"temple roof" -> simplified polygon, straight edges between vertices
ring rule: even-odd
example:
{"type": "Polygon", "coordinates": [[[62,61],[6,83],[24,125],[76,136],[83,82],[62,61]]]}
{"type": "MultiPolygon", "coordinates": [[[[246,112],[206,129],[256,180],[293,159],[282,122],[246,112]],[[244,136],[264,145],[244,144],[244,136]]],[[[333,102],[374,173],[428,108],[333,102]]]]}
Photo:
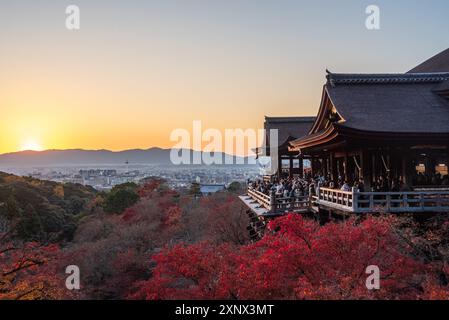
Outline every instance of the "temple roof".
{"type": "Polygon", "coordinates": [[[418,73],[441,72],[449,72],[449,48],[422,63],[416,67],[409,71],[409,73],[418,73]]]}
{"type": "Polygon", "coordinates": [[[328,73],[326,77],[331,85],[344,84],[409,84],[432,83],[440,83],[443,81],[449,80],[449,72],[431,73],[419,73],[385,74],[352,74],[332,73],[328,71],[328,73]]]}
{"type": "Polygon", "coordinates": [[[344,141],[350,136],[361,140],[370,138],[389,139],[401,138],[415,141],[421,139],[448,139],[449,135],[449,49],[423,63],[409,72],[400,74],[348,74],[327,72],[327,82],[324,86],[321,104],[316,120],[308,134],[289,143],[293,150],[301,149],[319,145],[340,143],[344,141]]]}
{"type": "Polygon", "coordinates": [[[264,128],[266,131],[266,142],[265,146],[268,146],[269,140],[269,129],[278,129],[278,146],[282,146],[289,141],[299,138],[307,134],[311,128],[315,120],[315,117],[269,117],[265,116],[264,128]]]}
{"type": "Polygon", "coordinates": [[[338,124],[345,127],[368,131],[386,132],[435,133],[449,133],[449,100],[438,94],[437,90],[442,86],[446,86],[449,79],[449,73],[401,74],[336,74],[328,73],[328,82],[325,87],[326,92],[339,114],[344,119],[338,124]]]}

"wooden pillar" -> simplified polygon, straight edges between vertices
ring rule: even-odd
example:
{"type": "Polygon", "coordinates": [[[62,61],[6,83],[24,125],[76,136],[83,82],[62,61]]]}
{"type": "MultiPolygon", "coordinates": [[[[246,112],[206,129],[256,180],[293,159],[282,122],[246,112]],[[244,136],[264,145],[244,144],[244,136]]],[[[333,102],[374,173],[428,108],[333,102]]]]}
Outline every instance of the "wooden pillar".
{"type": "Polygon", "coordinates": [[[389,159],[390,165],[389,163],[390,169],[390,173],[391,181],[392,181],[396,180],[398,175],[397,164],[397,154],[396,149],[391,149],[390,154],[390,161],[389,159]]]}
{"type": "Polygon", "coordinates": [[[278,153],[278,179],[280,180],[282,177],[282,158],[279,152],[278,153]]]}
{"type": "Polygon", "coordinates": [[[325,155],[323,158],[323,176],[326,177],[328,176],[329,172],[329,159],[328,155],[325,155]]]}
{"type": "Polygon", "coordinates": [[[388,151],[385,161],[386,159],[387,168],[390,170],[386,172],[386,176],[389,181],[390,185],[391,184],[392,176],[391,156],[390,157],[391,150],[388,151]]]}
{"type": "Polygon", "coordinates": [[[402,159],[402,173],[403,183],[407,185],[410,185],[408,179],[408,175],[407,171],[408,159],[407,155],[404,152],[402,159]]]}
{"type": "Polygon", "coordinates": [[[345,181],[349,181],[349,177],[348,172],[349,174],[348,161],[348,155],[346,151],[345,150],[344,157],[344,179],[345,181]]]}
{"type": "Polygon", "coordinates": [[[272,213],[276,212],[276,197],[275,192],[276,191],[272,190],[270,192],[270,212],[272,213]]]}
{"type": "Polygon", "coordinates": [[[337,178],[336,168],[334,156],[333,152],[331,151],[329,156],[330,162],[330,170],[331,180],[335,182],[336,182],[337,178]]]}
{"type": "Polygon", "coordinates": [[[446,148],[446,154],[445,152],[446,158],[446,164],[448,167],[449,170],[449,144],[446,148]]]}
{"type": "Polygon", "coordinates": [[[363,182],[367,191],[371,189],[371,171],[372,167],[369,162],[370,156],[369,152],[366,150],[361,150],[360,155],[361,177],[363,178],[363,182]]]}
{"type": "Polygon", "coordinates": [[[429,156],[429,154],[427,154],[425,164],[426,175],[427,175],[431,176],[435,174],[435,164],[436,166],[435,160],[433,157],[433,155],[429,156]]]}
{"type": "Polygon", "coordinates": [[[311,173],[312,179],[315,175],[315,173],[316,167],[315,158],[312,156],[311,161],[311,173]]]}
{"type": "Polygon", "coordinates": [[[290,154],[289,159],[289,178],[292,178],[293,176],[293,158],[290,154]]]}
{"type": "Polygon", "coordinates": [[[299,159],[299,174],[300,178],[304,178],[304,160],[301,156],[299,159]]]}
{"type": "Polygon", "coordinates": [[[411,157],[410,153],[406,150],[404,149],[402,153],[402,170],[403,183],[409,186],[412,186],[412,182],[411,163],[411,157]]]}

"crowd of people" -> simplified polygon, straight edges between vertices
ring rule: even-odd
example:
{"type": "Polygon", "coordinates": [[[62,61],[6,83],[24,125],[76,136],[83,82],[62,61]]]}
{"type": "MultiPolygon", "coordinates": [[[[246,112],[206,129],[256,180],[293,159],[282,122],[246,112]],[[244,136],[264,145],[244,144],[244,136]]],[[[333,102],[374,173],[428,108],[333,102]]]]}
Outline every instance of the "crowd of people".
{"type": "Polygon", "coordinates": [[[271,181],[259,179],[254,181],[250,181],[248,184],[252,189],[268,195],[273,191],[277,197],[282,197],[286,198],[291,197],[300,197],[309,195],[309,190],[310,184],[308,180],[297,177],[293,178],[277,179],[271,181]]]}
{"type": "Polygon", "coordinates": [[[438,173],[432,174],[425,174],[421,172],[418,172],[413,178],[413,184],[419,186],[445,186],[449,187],[449,175],[445,174],[446,175],[443,175],[437,172],[438,173]]]}
{"type": "Polygon", "coordinates": [[[370,184],[370,188],[366,188],[363,179],[357,179],[353,182],[348,181],[340,177],[335,181],[330,178],[330,176],[319,175],[305,178],[295,177],[276,179],[259,179],[248,182],[249,187],[264,194],[270,195],[272,190],[277,197],[284,198],[299,197],[303,197],[311,195],[317,195],[319,188],[329,188],[348,192],[353,190],[357,192],[403,192],[412,191],[412,188],[403,182],[400,178],[393,179],[383,176],[376,177],[370,184]]]}
{"type": "Polygon", "coordinates": [[[318,193],[318,189],[322,187],[326,188],[339,189],[343,191],[351,191],[353,187],[359,192],[365,191],[363,181],[359,180],[351,184],[347,181],[342,180],[341,178],[334,182],[329,177],[319,176],[305,178],[293,177],[278,179],[264,180],[260,179],[248,182],[248,184],[252,189],[268,195],[273,191],[277,197],[285,198],[296,197],[306,197],[310,195],[315,195],[318,193]]]}

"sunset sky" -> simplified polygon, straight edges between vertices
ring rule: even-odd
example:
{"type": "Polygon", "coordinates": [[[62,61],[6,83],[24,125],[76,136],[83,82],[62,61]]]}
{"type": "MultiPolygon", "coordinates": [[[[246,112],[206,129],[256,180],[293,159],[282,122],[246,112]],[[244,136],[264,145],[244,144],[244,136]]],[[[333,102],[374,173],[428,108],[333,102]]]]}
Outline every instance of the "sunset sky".
{"type": "Polygon", "coordinates": [[[205,128],[262,128],[264,115],[275,116],[316,115],[326,68],[336,72],[404,72],[433,55],[449,47],[449,0],[414,1],[406,0],[372,1],[345,0],[311,1],[221,0],[137,1],[63,0],[44,1],[2,0],[0,6],[0,153],[29,149],[61,149],[74,148],[119,150],[135,148],[170,147],[169,134],[175,128],[191,129],[193,120],[201,120],[205,128]],[[371,32],[365,28],[365,7],[375,3],[381,8],[381,30],[371,32]],[[70,4],[79,5],[81,12],[81,30],[70,31],[65,28],[65,7],[70,4]]]}

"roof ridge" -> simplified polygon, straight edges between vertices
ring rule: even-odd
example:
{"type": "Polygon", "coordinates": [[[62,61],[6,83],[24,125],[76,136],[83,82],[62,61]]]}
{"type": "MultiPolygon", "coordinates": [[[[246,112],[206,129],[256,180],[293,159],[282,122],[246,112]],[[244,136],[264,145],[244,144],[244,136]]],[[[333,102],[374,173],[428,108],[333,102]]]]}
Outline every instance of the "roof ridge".
{"type": "Polygon", "coordinates": [[[288,117],[290,116],[280,117],[275,117],[265,116],[265,120],[267,121],[276,122],[293,122],[308,121],[306,122],[312,121],[317,117],[313,116],[294,116],[288,117]]]}
{"type": "Polygon", "coordinates": [[[339,84],[381,84],[390,83],[394,84],[401,83],[435,83],[449,80],[449,72],[420,73],[374,73],[370,74],[354,73],[332,73],[328,71],[326,77],[328,82],[332,85],[339,84]]]}

